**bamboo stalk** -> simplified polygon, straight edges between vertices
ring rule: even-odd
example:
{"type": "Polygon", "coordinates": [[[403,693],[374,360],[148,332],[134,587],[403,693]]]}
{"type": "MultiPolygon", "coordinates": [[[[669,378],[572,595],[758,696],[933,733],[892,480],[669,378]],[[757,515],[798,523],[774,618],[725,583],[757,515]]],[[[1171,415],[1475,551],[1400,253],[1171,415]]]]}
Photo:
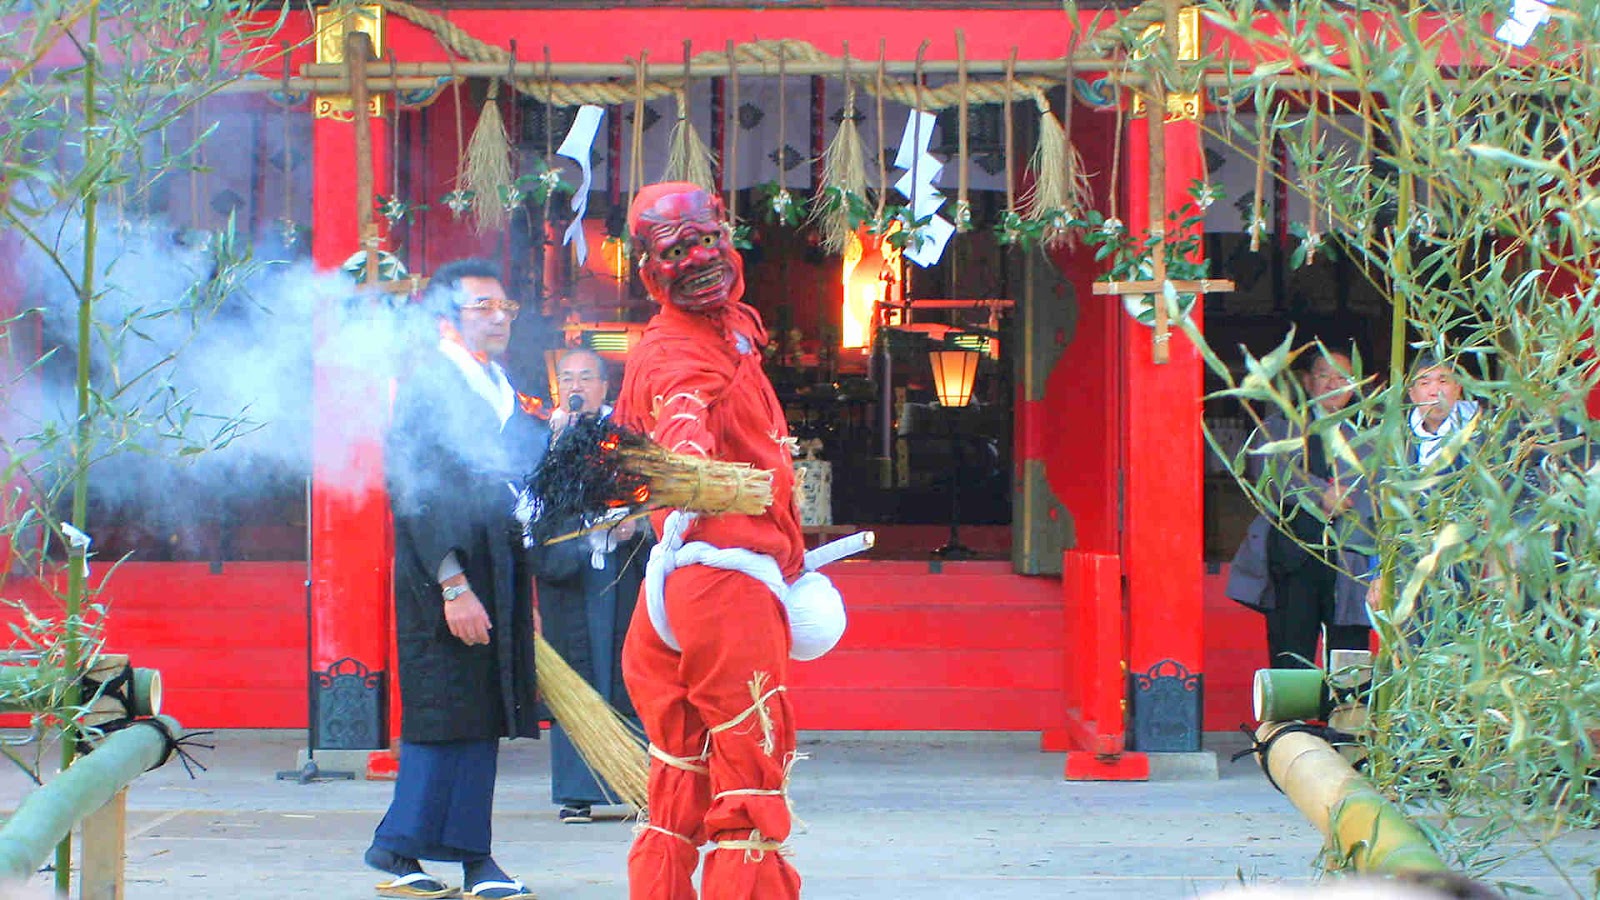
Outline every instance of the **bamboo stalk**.
{"type": "Polygon", "coordinates": [[[370,285],[378,282],[377,226],[372,220],[374,201],[374,192],[368,86],[366,67],[372,51],[371,37],[359,31],[350,31],[345,38],[346,63],[352,88],[351,99],[354,121],[356,173],[356,219],[361,246],[366,252],[364,282],[370,285]]]}
{"type": "MultiPolygon", "coordinates": [[[[1150,165],[1148,212],[1150,234],[1153,241],[1152,280],[1158,286],[1167,281],[1165,212],[1167,208],[1165,129],[1167,94],[1164,79],[1157,77],[1148,80],[1149,102],[1146,110],[1150,165]]],[[[1166,364],[1170,357],[1169,312],[1164,288],[1158,287],[1151,294],[1154,316],[1154,343],[1152,349],[1152,359],[1155,364],[1166,364]]],[[[1164,37],[1175,56],[1177,55],[1178,0],[1165,0],[1164,37]]]]}
{"type": "MultiPolygon", "coordinates": [[[[75,385],[77,417],[71,452],[73,462],[71,520],[79,528],[86,527],[90,463],[93,458],[90,377],[94,307],[97,288],[98,201],[105,182],[98,178],[90,181],[84,193],[82,226],[83,252],[77,311],[77,352],[75,385]]],[[[83,637],[81,615],[87,584],[86,547],[73,546],[68,558],[69,580],[64,604],[63,665],[68,672],[80,669],[83,637]]],[[[83,68],[83,127],[80,138],[86,170],[95,165],[98,144],[97,69],[99,62],[99,3],[93,2],[84,45],[85,64],[83,68]]],[[[72,855],[70,829],[57,834],[55,887],[58,894],[66,894],[70,888],[72,855]]],[[[77,747],[77,723],[69,721],[62,725],[61,766],[64,773],[71,767],[77,747]]],[[[62,701],[67,708],[75,708],[82,698],[77,680],[68,680],[62,701]]],[[[41,854],[30,869],[36,867],[45,854],[41,854]]]]}

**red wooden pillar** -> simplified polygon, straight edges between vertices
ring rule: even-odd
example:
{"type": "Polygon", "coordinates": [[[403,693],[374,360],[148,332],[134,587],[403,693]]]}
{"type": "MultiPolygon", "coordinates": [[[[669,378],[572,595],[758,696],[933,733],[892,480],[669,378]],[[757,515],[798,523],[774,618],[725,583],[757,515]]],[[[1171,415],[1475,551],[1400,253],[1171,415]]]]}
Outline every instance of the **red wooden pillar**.
{"type": "MultiPolygon", "coordinates": [[[[1139,751],[1199,751],[1202,731],[1203,565],[1202,363],[1197,349],[1174,324],[1169,337],[1170,360],[1163,365],[1153,362],[1154,329],[1121,316],[1122,519],[1121,542],[1129,626],[1128,661],[1129,747],[1139,751]]],[[[1165,209],[1153,211],[1160,218],[1191,204],[1190,185],[1203,174],[1201,133],[1197,119],[1169,118],[1165,125],[1165,209]]],[[[1142,237],[1151,225],[1149,120],[1144,116],[1130,121],[1125,146],[1127,153],[1125,209],[1131,234],[1142,237]]],[[[1196,302],[1190,315],[1199,324],[1203,302],[1196,302]]]]}
{"type": "MultiPolygon", "coordinates": [[[[392,543],[388,503],[382,487],[382,432],[387,412],[387,385],[364,370],[343,363],[334,328],[338,310],[318,309],[313,322],[316,344],[313,379],[313,475],[310,517],[311,540],[310,631],[311,650],[310,721],[313,749],[381,749],[388,743],[388,716],[392,543]]],[[[312,254],[319,269],[335,269],[360,248],[360,224],[371,220],[372,211],[356,209],[356,125],[342,118],[318,117],[313,124],[312,254]]],[[[375,115],[369,125],[374,184],[388,183],[388,121],[375,115]]],[[[350,303],[374,302],[352,296],[350,303]]]]}

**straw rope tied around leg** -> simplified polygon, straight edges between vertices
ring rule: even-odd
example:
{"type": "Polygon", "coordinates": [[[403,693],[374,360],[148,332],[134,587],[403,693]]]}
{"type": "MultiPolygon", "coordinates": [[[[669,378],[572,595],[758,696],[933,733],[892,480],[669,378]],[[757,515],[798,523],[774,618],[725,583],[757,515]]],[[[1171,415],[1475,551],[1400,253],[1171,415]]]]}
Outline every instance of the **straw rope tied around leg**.
{"type": "MultiPolygon", "coordinates": [[[[786,692],[786,685],[766,689],[771,677],[768,672],[757,671],[749,682],[752,704],[730,720],[709,729],[706,753],[709,757],[711,736],[734,729],[753,716],[762,736],[758,746],[770,757],[776,749],[775,727],[766,703],[780,692],[786,692]]],[[[791,849],[785,843],[765,839],[759,829],[752,829],[747,839],[721,839],[715,842],[718,849],[743,850],[745,863],[761,862],[769,851],[783,855],[792,855],[791,849]]],[[[717,793],[716,797],[737,795],[756,796],[779,796],[784,798],[786,807],[792,810],[787,793],[787,788],[790,772],[798,754],[791,754],[785,763],[782,786],[777,789],[734,789],[717,793]]]]}
{"type": "Polygon", "coordinates": [[[754,788],[734,789],[718,792],[713,799],[729,796],[781,796],[789,813],[793,830],[804,834],[810,828],[795,812],[793,800],[789,792],[794,766],[797,762],[811,758],[807,754],[797,751],[791,751],[785,758],[782,781],[780,789],[758,789],[754,788]]]}
{"type": "Polygon", "coordinates": [[[770,756],[775,750],[774,726],[766,702],[777,694],[786,691],[786,686],[780,685],[764,692],[763,691],[771,676],[766,672],[755,672],[749,683],[753,703],[732,719],[709,729],[709,735],[714,735],[736,727],[752,715],[755,715],[762,734],[760,745],[765,753],[770,756]]]}

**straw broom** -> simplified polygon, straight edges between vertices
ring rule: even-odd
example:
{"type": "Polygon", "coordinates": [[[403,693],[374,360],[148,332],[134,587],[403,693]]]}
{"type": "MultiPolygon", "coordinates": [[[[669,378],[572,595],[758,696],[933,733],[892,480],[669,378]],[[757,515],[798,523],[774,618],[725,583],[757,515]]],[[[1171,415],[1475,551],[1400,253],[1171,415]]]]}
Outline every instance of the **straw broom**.
{"type": "Polygon", "coordinates": [[[812,216],[821,237],[821,248],[828,254],[843,254],[855,234],[851,224],[850,197],[866,198],[867,178],[864,149],[857,126],[856,85],[850,71],[851,59],[846,41],[843,57],[843,78],[846,88],[843,115],[834,139],[824,151],[821,187],[817,196],[824,201],[814,204],[812,216]]]}
{"type": "Polygon", "coordinates": [[[644,738],[630,721],[608,704],[586,680],[567,664],[543,637],[535,634],[535,666],[539,691],[557,721],[565,731],[587,766],[618,800],[642,810],[646,809],[649,762],[644,738]]]}
{"type": "Polygon", "coordinates": [[[458,180],[459,189],[471,192],[476,231],[480,233],[502,229],[509,217],[502,198],[512,187],[514,179],[509,141],[497,101],[499,82],[495,80],[491,82],[481,115],[467,146],[458,180]]]}
{"type": "Polygon", "coordinates": [[[591,527],[570,531],[574,522],[590,523],[620,508],[635,512],[665,506],[699,513],[759,515],[772,504],[772,472],[747,465],[670,452],[638,432],[596,417],[582,417],[565,430],[527,482],[526,496],[536,498],[526,537],[536,543],[547,544],[587,534],[591,527]]]}
{"type": "Polygon", "coordinates": [[[1039,138],[1031,163],[1034,184],[1024,200],[1023,218],[1037,222],[1062,219],[1061,227],[1050,227],[1045,240],[1046,246],[1054,246],[1069,240],[1070,234],[1063,220],[1075,217],[1089,204],[1089,190],[1081,159],[1069,140],[1063,125],[1052,112],[1047,97],[1041,92],[1034,97],[1040,111],[1039,138]]]}
{"type": "Polygon", "coordinates": [[[665,180],[689,182],[698,185],[708,193],[716,193],[711,151],[702,139],[690,118],[687,97],[692,42],[685,40],[684,45],[684,86],[676,94],[677,119],[669,137],[669,154],[665,171],[665,180]]]}

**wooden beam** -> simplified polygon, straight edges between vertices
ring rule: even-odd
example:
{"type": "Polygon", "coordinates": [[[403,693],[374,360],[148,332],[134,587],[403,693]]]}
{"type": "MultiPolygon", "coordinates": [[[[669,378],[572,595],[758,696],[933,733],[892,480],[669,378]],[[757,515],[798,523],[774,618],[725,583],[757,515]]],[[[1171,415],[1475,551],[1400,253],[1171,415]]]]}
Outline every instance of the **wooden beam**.
{"type": "Polygon", "coordinates": [[[122,788],[104,805],[82,820],[82,855],[80,889],[80,900],[122,900],[125,896],[126,824],[127,788],[122,788]]]}

